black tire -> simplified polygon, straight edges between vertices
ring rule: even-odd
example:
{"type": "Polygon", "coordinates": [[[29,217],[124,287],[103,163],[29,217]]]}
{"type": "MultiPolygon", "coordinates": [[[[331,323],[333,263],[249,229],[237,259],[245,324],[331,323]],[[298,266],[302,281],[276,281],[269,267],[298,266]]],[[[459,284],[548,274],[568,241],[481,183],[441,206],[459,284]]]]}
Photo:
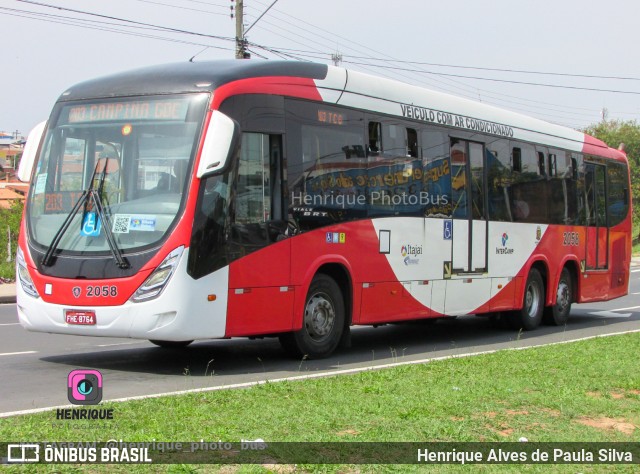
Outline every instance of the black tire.
{"type": "Polygon", "coordinates": [[[545,300],[545,291],[543,279],[537,269],[532,268],[529,273],[525,287],[523,299],[523,306],[521,310],[514,311],[511,316],[511,324],[514,329],[532,330],[538,327],[542,319],[545,300]]]}
{"type": "Polygon", "coordinates": [[[573,300],[573,288],[571,276],[569,272],[566,268],[562,269],[556,290],[556,300],[554,305],[545,308],[543,319],[543,323],[551,325],[558,325],[558,326],[566,324],[569,317],[573,300]]]}
{"type": "Polygon", "coordinates": [[[183,341],[173,341],[153,340],[148,340],[153,344],[163,348],[182,348],[186,347],[193,342],[193,340],[183,341]]]}
{"type": "Polygon", "coordinates": [[[324,274],[317,274],[311,282],[305,303],[302,328],[298,331],[280,335],[280,343],[289,354],[297,358],[304,357],[316,359],[326,357],[333,353],[339,344],[344,330],[345,312],[343,295],[337,283],[330,277],[324,274]]]}

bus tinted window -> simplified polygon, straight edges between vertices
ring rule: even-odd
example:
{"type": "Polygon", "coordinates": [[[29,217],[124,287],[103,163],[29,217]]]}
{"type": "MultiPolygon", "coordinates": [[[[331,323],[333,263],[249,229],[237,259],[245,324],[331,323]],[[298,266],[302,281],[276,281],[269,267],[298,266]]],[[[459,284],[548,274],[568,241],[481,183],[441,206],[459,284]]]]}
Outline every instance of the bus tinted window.
{"type": "Polygon", "coordinates": [[[486,144],[487,191],[488,196],[489,216],[490,220],[505,221],[513,221],[509,200],[508,190],[511,183],[511,175],[509,142],[506,140],[498,139],[486,144]]]}
{"type": "Polygon", "coordinates": [[[622,163],[609,163],[607,170],[608,174],[608,203],[609,225],[614,226],[622,222],[627,216],[629,208],[629,197],[628,170],[626,165],[622,163]]]}
{"type": "Polygon", "coordinates": [[[366,215],[366,191],[367,187],[366,158],[364,139],[364,122],[362,114],[349,110],[292,100],[287,102],[286,124],[287,130],[287,151],[289,198],[290,213],[296,218],[302,229],[309,229],[336,222],[355,219],[366,215]]]}
{"type": "Polygon", "coordinates": [[[423,158],[422,183],[422,195],[424,202],[423,212],[425,216],[434,217],[451,217],[453,210],[451,180],[451,167],[449,159],[449,152],[450,140],[447,134],[436,129],[424,129],[421,135],[422,154],[423,158]]]}

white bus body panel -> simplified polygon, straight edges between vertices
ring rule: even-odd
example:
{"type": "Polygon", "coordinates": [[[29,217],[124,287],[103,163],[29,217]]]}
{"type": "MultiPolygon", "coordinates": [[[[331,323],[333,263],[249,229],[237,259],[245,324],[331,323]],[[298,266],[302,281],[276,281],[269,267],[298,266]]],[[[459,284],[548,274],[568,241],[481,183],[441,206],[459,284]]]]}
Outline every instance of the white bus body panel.
{"type": "Polygon", "coordinates": [[[25,329],[32,331],[91,336],[123,337],[169,341],[180,341],[200,339],[220,338],[225,337],[229,270],[228,266],[202,278],[195,280],[187,274],[188,248],[183,254],[180,262],[167,286],[158,298],[145,302],[135,303],[128,301],[122,306],[92,306],[59,305],[47,303],[40,298],[33,298],[23,291],[19,282],[16,285],[19,321],[25,329]],[[95,311],[97,325],[68,325],[65,320],[65,313],[67,309],[95,311]],[[216,295],[215,301],[209,302],[207,298],[211,293],[216,295]]]}
{"type": "Polygon", "coordinates": [[[507,126],[513,128],[513,135],[505,137],[581,152],[583,148],[585,137],[584,133],[496,107],[456,96],[354,71],[348,71],[346,85],[340,90],[342,77],[335,67],[329,66],[327,78],[315,81],[322,98],[327,102],[416,120],[435,125],[448,126],[465,131],[485,133],[475,128],[476,123],[487,123],[507,126]]]}

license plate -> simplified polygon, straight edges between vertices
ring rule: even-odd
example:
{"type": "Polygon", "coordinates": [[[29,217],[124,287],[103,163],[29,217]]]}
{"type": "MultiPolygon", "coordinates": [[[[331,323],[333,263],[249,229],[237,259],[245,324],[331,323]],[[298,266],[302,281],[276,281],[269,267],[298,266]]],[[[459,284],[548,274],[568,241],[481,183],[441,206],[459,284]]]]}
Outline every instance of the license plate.
{"type": "Polygon", "coordinates": [[[67,324],[76,325],[96,325],[96,318],[95,311],[68,310],[65,311],[66,322],[67,324]]]}

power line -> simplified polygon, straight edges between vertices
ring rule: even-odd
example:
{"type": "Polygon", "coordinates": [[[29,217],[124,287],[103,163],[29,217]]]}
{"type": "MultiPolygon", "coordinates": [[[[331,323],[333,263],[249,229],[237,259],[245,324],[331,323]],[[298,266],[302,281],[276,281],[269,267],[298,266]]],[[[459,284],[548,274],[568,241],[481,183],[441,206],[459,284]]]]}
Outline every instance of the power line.
{"type": "MultiPolygon", "coordinates": [[[[372,56],[342,54],[344,62],[375,73],[387,77],[381,70],[386,70],[398,75],[405,73],[419,76],[422,80],[427,76],[435,80],[435,77],[479,80],[533,86],[625,94],[640,94],[640,92],[599,88],[594,88],[492,78],[440,72],[418,68],[407,68],[397,66],[403,64],[413,64],[417,66],[446,67],[474,70],[482,70],[503,73],[533,74],[591,79],[624,80],[640,80],[638,78],[618,76],[604,76],[482,67],[452,65],[414,61],[406,61],[390,57],[386,59],[372,56]],[[373,60],[386,64],[372,64],[373,60]]],[[[234,38],[205,34],[183,29],[175,28],[56,6],[31,0],[17,0],[22,2],[40,7],[52,8],[81,15],[102,18],[110,21],[92,20],[10,9],[0,7],[0,9],[14,12],[5,14],[55,23],[147,38],[228,50],[233,49],[186,41],[131,31],[132,29],[149,30],[160,32],[193,35],[213,39],[233,42],[234,38]]],[[[312,41],[323,50],[314,49],[318,46],[313,46],[314,51],[306,51],[251,43],[251,47],[260,49],[280,58],[302,60],[306,58],[327,61],[331,54],[324,51],[334,48],[275,24],[262,19],[260,24],[269,24],[277,29],[294,35],[306,42],[312,41]]],[[[577,115],[587,116],[570,112],[566,109],[591,111],[591,109],[576,107],[567,107],[499,93],[500,97],[496,97],[494,92],[484,90],[450,79],[474,94],[481,92],[486,95],[493,96],[493,100],[515,103],[501,97],[511,97],[521,101],[544,104],[562,108],[562,112],[577,115]]],[[[304,24],[331,35],[331,39],[315,33],[314,38],[320,38],[328,42],[339,38],[377,53],[372,49],[288,14],[281,13],[299,22],[294,24],[273,14],[274,20],[304,30],[307,34],[310,30],[299,25],[304,24]]],[[[218,13],[175,6],[150,0],[136,0],[145,3],[215,14],[218,13]]],[[[302,45],[304,44],[261,26],[266,31],[302,45]]],[[[223,5],[193,0],[185,0],[200,4],[228,8],[223,5]]],[[[547,115],[540,112],[540,107],[536,107],[536,114],[547,115]]],[[[357,48],[349,47],[354,52],[357,48]]],[[[460,86],[453,86],[460,90],[460,86]]]]}
{"type": "Polygon", "coordinates": [[[78,10],[58,6],[37,2],[30,0],[16,0],[23,3],[36,5],[38,6],[72,12],[78,14],[86,15],[120,21],[124,23],[129,23],[137,25],[154,27],[169,32],[192,35],[216,39],[231,41],[236,41],[232,38],[212,35],[174,28],[170,27],[155,25],[147,23],[121,18],[78,10]]]}
{"type": "MultiPolygon", "coordinates": [[[[430,74],[441,76],[454,77],[478,80],[506,83],[527,85],[558,88],[569,89],[603,92],[640,95],[640,91],[628,91],[605,89],[563,85],[531,82],[510,80],[493,78],[489,78],[474,76],[469,76],[445,73],[438,72],[417,70],[388,66],[378,66],[387,69],[430,74]]],[[[344,60],[345,63],[356,64],[363,64],[361,63],[344,60]]]]}
{"type": "MultiPolygon", "coordinates": [[[[639,77],[612,76],[583,74],[557,72],[526,70],[510,69],[470,66],[448,64],[412,61],[395,59],[391,61],[401,64],[410,64],[427,66],[453,68],[489,71],[523,74],[556,76],[580,78],[616,80],[635,81],[640,81],[639,77]]],[[[350,56],[351,58],[375,61],[389,61],[388,59],[384,59],[372,57],[366,57],[350,56]]]]}
{"type": "Polygon", "coordinates": [[[164,30],[148,27],[132,26],[94,20],[88,20],[76,18],[70,18],[54,15],[0,7],[0,10],[9,10],[9,12],[4,12],[0,11],[2,15],[12,16],[51,23],[73,26],[92,30],[103,31],[127,35],[188,45],[203,46],[207,48],[220,49],[232,52],[233,48],[228,48],[172,38],[165,37],[143,33],[127,30],[123,30],[118,28],[132,28],[144,30],[161,31],[164,30]],[[87,23],[96,23],[94,26],[87,23]],[[111,26],[102,26],[104,25],[113,25],[111,26]]]}
{"type": "MultiPolygon", "coordinates": [[[[504,99],[503,97],[513,98],[521,101],[530,102],[534,104],[542,104],[554,107],[562,107],[563,112],[569,109],[576,110],[589,111],[595,113],[594,109],[571,106],[563,106],[560,104],[532,100],[525,98],[502,93],[498,93],[484,89],[480,89],[452,79],[450,80],[459,85],[454,87],[460,90],[464,89],[474,94],[472,99],[477,100],[476,94],[482,93],[486,96],[491,97],[495,100],[506,103],[513,103],[513,101],[504,99]]],[[[335,41],[335,37],[347,39],[339,35],[328,31],[287,13],[281,12],[284,15],[297,21],[297,25],[281,18],[274,14],[272,17],[276,20],[296,28],[305,29],[298,25],[302,23],[318,30],[332,34],[331,40],[335,41]]],[[[596,75],[557,73],[547,73],[552,75],[584,76],[590,78],[605,79],[610,77],[628,80],[636,80],[637,78],[629,78],[618,76],[596,76],[596,75]]],[[[316,55],[321,54],[321,59],[326,60],[329,53],[315,51],[310,52],[306,50],[306,57],[319,57],[316,55]]],[[[536,71],[529,71],[510,69],[504,69],[505,72],[536,73],[547,74],[546,72],[536,71]]],[[[377,61],[383,61],[387,63],[402,62],[401,60],[376,58],[371,58],[377,61]]],[[[290,51],[294,51],[298,54],[303,54],[298,50],[292,50],[284,48],[271,47],[274,50],[278,50],[282,52],[290,51]]],[[[351,56],[345,53],[344,57],[361,58],[365,58],[369,59],[372,56],[351,56]]],[[[415,61],[411,61],[407,63],[425,64],[439,64],[437,63],[427,63],[415,61]]],[[[422,70],[417,73],[428,73],[434,71],[426,71],[422,70]]],[[[350,44],[358,44],[356,41],[348,40],[350,44]]],[[[376,52],[365,45],[360,45],[369,50],[376,52]]],[[[483,68],[489,70],[493,69],[501,70],[497,68],[483,68]]],[[[447,90],[447,88],[435,86],[438,88],[447,90]]],[[[454,66],[441,64],[439,66],[454,66]]],[[[373,65],[373,67],[379,68],[379,65],[373,65]]],[[[376,71],[378,75],[381,75],[380,71],[376,71]]],[[[469,97],[466,93],[461,95],[469,97]]],[[[286,28],[278,27],[278,28],[286,30],[286,28]]],[[[538,112],[538,106],[535,111],[538,112]]],[[[442,79],[446,79],[445,75],[442,79]]]]}
{"type": "Polygon", "coordinates": [[[138,2],[162,6],[176,9],[206,13],[210,14],[223,16],[228,17],[228,13],[222,13],[214,12],[209,10],[205,10],[181,6],[164,3],[150,0],[133,0],[138,2]]]}

